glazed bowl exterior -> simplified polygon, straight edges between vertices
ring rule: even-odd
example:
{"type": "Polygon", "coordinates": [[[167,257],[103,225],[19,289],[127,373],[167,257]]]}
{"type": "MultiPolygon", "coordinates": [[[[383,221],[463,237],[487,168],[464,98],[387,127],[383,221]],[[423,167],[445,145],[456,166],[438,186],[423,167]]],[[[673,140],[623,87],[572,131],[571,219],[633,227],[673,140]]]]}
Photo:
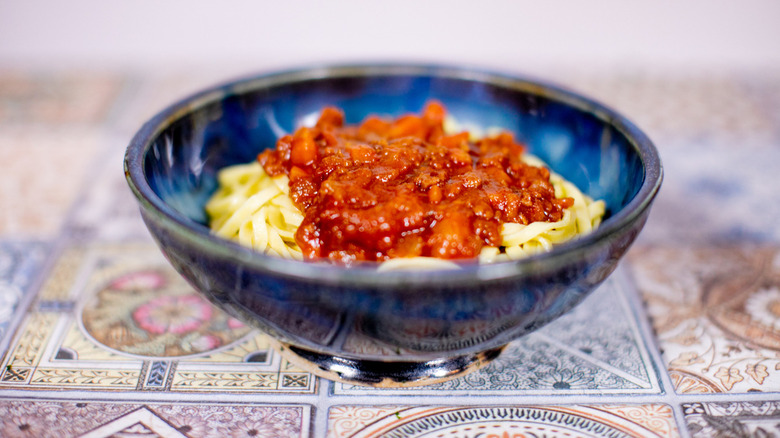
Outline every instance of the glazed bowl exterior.
{"type": "Polygon", "coordinates": [[[376,376],[360,377],[370,383],[417,364],[493,351],[552,320],[576,305],[611,273],[644,224],[662,180],[662,169],[658,154],[648,137],[621,115],[595,101],[550,84],[516,76],[445,66],[392,65],[325,66],[261,75],[217,86],[175,103],[147,122],[132,139],[125,156],[125,172],[148,229],[174,268],[210,300],[229,313],[267,332],[282,345],[304,359],[327,359],[346,366],[344,373],[330,363],[337,377],[345,377],[350,364],[369,363],[376,376]],[[216,188],[216,171],[228,165],[250,162],[264,149],[275,146],[276,139],[303,124],[312,123],[325,105],[343,108],[348,123],[357,123],[370,114],[394,116],[419,111],[430,98],[441,101],[459,122],[486,127],[497,126],[512,131],[530,150],[591,197],[606,201],[608,216],[596,232],[559,246],[551,252],[515,261],[487,265],[467,264],[458,270],[377,272],[375,265],[346,268],[325,263],[302,262],[265,255],[210,234],[203,206],[216,188]]]}

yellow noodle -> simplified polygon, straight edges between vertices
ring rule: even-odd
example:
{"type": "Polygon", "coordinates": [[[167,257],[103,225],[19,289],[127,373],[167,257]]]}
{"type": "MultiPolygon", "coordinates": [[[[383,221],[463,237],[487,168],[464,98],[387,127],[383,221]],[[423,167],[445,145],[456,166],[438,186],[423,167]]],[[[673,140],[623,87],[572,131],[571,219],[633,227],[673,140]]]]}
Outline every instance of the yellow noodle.
{"type": "MultiPolygon", "coordinates": [[[[289,198],[288,181],[286,176],[271,178],[257,162],[246,165],[238,165],[225,168],[217,175],[221,185],[206,207],[215,234],[231,239],[262,252],[300,260],[304,258],[293,237],[304,217],[289,198]]],[[[562,220],[555,222],[536,222],[526,225],[515,223],[505,223],[502,227],[502,247],[484,247],[479,256],[479,262],[486,263],[516,259],[542,252],[549,251],[556,245],[585,234],[598,227],[605,212],[604,201],[594,201],[583,193],[575,186],[551,171],[551,180],[556,192],[556,197],[572,197],[575,205],[565,211],[562,220]]],[[[390,260],[382,265],[382,270],[403,269],[444,269],[456,266],[450,261],[427,257],[390,260]]],[[[530,165],[545,165],[538,158],[529,156],[525,159],[530,165]]]]}
{"type": "Polygon", "coordinates": [[[459,269],[459,265],[450,261],[429,257],[410,257],[406,258],[401,258],[391,259],[380,264],[378,271],[405,270],[420,270],[443,269],[459,269]]]}
{"type": "Polygon", "coordinates": [[[210,219],[210,226],[216,235],[235,240],[241,244],[265,253],[270,253],[289,258],[302,259],[302,252],[294,240],[294,234],[303,219],[302,215],[294,206],[289,197],[288,180],[286,176],[271,178],[258,162],[225,167],[218,174],[219,188],[205,206],[210,219]]]}
{"type": "MultiPolygon", "coordinates": [[[[235,165],[222,169],[217,176],[219,188],[206,205],[205,209],[210,219],[210,227],[216,235],[230,239],[264,253],[302,260],[303,254],[294,239],[295,232],[303,220],[303,215],[294,205],[289,196],[289,180],[286,176],[270,177],[257,161],[251,163],[235,165]]],[[[502,247],[484,247],[478,257],[480,263],[489,263],[518,259],[542,252],[550,251],[554,246],[590,232],[599,225],[605,213],[605,201],[595,201],[583,193],[573,184],[554,172],[550,172],[550,181],[554,188],[556,198],[571,197],[574,201],[573,206],[564,211],[563,218],[556,222],[535,222],[530,224],[506,223],[502,226],[502,247]]],[[[449,269],[458,266],[450,261],[428,257],[415,257],[404,259],[396,259],[385,262],[380,266],[380,270],[411,269],[449,269]]],[[[537,157],[526,155],[522,159],[530,165],[547,167],[545,163],[537,157]]],[[[460,132],[460,126],[450,120],[445,122],[445,130],[449,132],[460,132]]],[[[481,131],[474,129],[470,133],[481,135],[481,131]]]]}

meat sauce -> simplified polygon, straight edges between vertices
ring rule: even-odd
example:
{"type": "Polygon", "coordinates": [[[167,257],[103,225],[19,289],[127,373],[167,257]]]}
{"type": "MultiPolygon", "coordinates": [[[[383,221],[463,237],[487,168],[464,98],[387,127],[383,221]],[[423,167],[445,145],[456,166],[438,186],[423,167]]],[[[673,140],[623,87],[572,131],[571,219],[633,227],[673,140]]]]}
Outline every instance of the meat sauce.
{"type": "Polygon", "coordinates": [[[447,259],[476,258],[483,246],[502,246],[501,227],[506,221],[526,224],[538,221],[558,221],[573,203],[571,198],[556,199],[548,169],[529,165],[520,160],[525,148],[506,132],[471,143],[468,132],[446,135],[443,128],[445,109],[439,102],[429,102],[420,115],[406,115],[391,121],[371,116],[356,126],[345,126],[342,112],[334,108],[324,109],[315,127],[300,127],[295,133],[279,139],[275,149],[264,150],[257,159],[271,176],[289,175],[290,197],[305,216],[294,237],[307,259],[325,258],[348,265],[356,261],[380,261],[400,257],[426,256],[447,259]]]}

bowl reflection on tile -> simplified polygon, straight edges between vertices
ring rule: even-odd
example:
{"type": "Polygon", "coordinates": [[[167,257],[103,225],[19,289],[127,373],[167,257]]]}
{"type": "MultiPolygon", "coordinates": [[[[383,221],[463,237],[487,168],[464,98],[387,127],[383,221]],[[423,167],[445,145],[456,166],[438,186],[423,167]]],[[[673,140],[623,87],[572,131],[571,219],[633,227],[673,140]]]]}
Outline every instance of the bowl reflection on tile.
{"type": "Polygon", "coordinates": [[[170,106],[145,124],[132,140],[125,157],[125,173],[140,206],[143,219],[169,261],[200,292],[232,314],[270,334],[286,356],[321,376],[361,384],[380,386],[421,385],[461,375],[493,359],[508,342],[547,323],[575,305],[609,275],[644,224],[663,175],[657,151],[647,137],[621,115],[585,97],[542,82],[500,74],[450,67],[403,65],[365,65],[324,67],[269,74],[235,81],[205,91],[170,106]],[[253,161],[262,149],[275,146],[276,139],[315,117],[325,105],[343,108],[348,123],[356,123],[372,113],[392,116],[419,111],[430,98],[440,100],[457,120],[480,126],[496,126],[511,130],[535,154],[589,195],[606,201],[608,217],[597,231],[543,254],[517,261],[487,265],[467,264],[455,271],[377,272],[374,265],[345,268],[324,263],[302,262],[267,256],[210,234],[203,205],[216,188],[216,172],[225,166],[253,161]]]}

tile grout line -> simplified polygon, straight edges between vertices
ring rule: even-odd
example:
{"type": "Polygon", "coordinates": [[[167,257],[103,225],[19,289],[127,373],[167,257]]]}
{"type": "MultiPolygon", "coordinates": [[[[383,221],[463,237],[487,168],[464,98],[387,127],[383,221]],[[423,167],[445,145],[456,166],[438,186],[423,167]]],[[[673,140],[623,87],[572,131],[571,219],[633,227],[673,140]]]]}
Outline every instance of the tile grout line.
{"type": "Polygon", "coordinates": [[[312,422],[313,426],[310,436],[313,438],[323,438],[327,436],[330,411],[331,407],[335,405],[331,404],[332,398],[332,389],[335,384],[331,381],[315,376],[320,385],[318,393],[317,403],[315,407],[315,415],[312,422]]]}
{"type": "Polygon", "coordinates": [[[560,341],[553,338],[542,333],[533,333],[529,334],[541,339],[545,342],[581,360],[588,362],[609,372],[643,389],[652,389],[652,381],[648,387],[647,384],[649,382],[644,382],[637,378],[607,363],[594,358],[591,356],[583,353],[577,349],[568,346],[560,341]]]}
{"type": "Polygon", "coordinates": [[[681,402],[675,388],[662,355],[660,345],[652,327],[651,318],[641,296],[641,292],[631,269],[631,262],[624,264],[623,274],[626,286],[630,288],[624,295],[629,302],[636,323],[645,343],[646,349],[651,357],[662,392],[660,398],[671,407],[680,436],[685,438],[690,436],[681,402]]]}
{"type": "Polygon", "coordinates": [[[47,254],[28,285],[26,289],[22,291],[23,295],[18,304],[11,319],[9,319],[9,325],[3,338],[0,342],[0,352],[2,352],[2,360],[5,361],[10,353],[9,349],[19,333],[18,330],[24,320],[28,315],[31,308],[37,299],[43,287],[56,266],[56,264],[64,250],[65,244],[61,236],[57,236],[54,240],[44,244],[47,254]]]}

